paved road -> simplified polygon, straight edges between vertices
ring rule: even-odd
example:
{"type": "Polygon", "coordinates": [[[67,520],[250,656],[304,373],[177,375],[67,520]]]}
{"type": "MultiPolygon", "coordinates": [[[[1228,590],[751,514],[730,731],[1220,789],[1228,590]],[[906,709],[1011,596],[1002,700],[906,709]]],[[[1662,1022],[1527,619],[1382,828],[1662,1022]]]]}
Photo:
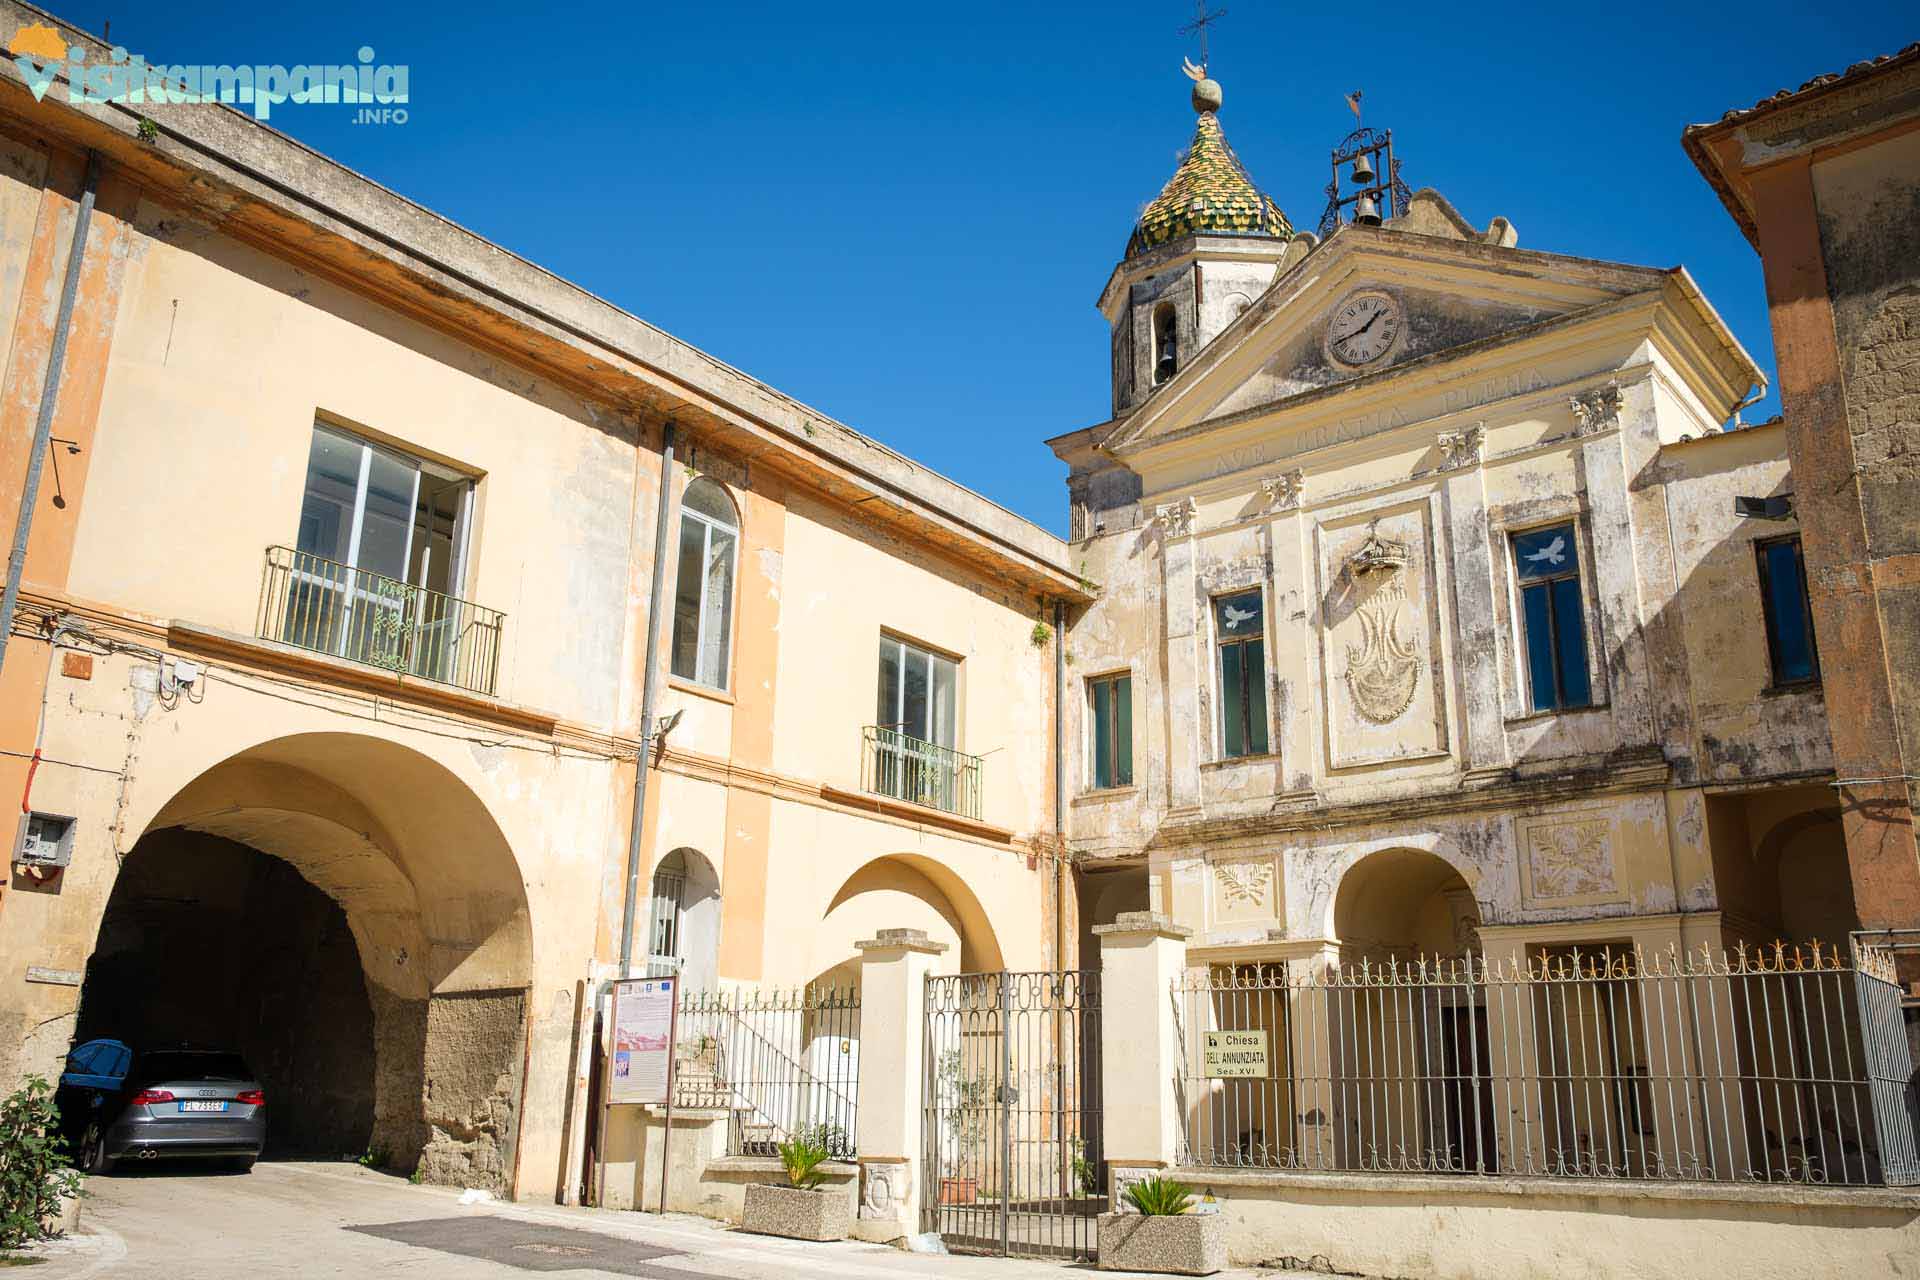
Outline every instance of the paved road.
{"type": "MultiPolygon", "coordinates": [[[[940,1280],[1070,1280],[1088,1270],[1047,1263],[916,1254],[860,1243],[808,1244],[744,1235],[701,1219],[496,1203],[462,1206],[455,1191],[409,1184],[350,1164],[261,1163],[249,1176],[157,1167],[91,1180],[80,1235],[43,1248],[47,1262],[22,1273],[36,1280],[270,1280],[275,1277],[378,1276],[386,1280],[527,1280],[529,1273],[555,1272],[577,1277],[613,1275],[651,1280],[889,1280],[898,1276],[940,1280]]],[[[1222,1273],[1221,1280],[1253,1273],[1222,1273]]],[[[1311,1280],[1296,1271],[1287,1280],[1311,1280]]]]}

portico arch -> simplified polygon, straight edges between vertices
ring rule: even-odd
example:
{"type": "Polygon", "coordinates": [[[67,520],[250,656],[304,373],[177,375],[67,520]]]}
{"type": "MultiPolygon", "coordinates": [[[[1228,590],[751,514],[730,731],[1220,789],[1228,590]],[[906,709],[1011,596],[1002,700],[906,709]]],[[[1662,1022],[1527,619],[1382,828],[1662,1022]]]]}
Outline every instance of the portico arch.
{"type": "Polygon", "coordinates": [[[1422,957],[1456,956],[1478,950],[1479,908],[1467,878],[1441,855],[1416,849],[1399,847],[1378,850],[1361,857],[1342,875],[1333,904],[1333,936],[1339,940],[1343,959],[1369,958],[1410,960],[1422,957]]]}
{"type": "MultiPolygon", "coordinates": [[[[323,732],[290,735],[245,748],[206,768],[159,805],[126,858],[102,918],[80,1011],[83,1033],[114,1035],[107,1017],[135,1023],[138,1038],[158,1043],[185,1014],[162,1003],[131,1004],[112,988],[131,972],[165,970],[184,961],[157,939],[219,933],[221,965],[175,976],[228,1015],[230,1043],[251,1038],[269,1094],[269,1132],[303,1131],[295,1109],[324,1096],[347,1111],[366,1104],[365,1149],[387,1164],[434,1181],[503,1188],[512,1176],[532,953],[528,900],[516,859],[486,806],[447,766],[395,741],[364,734],[323,732]],[[325,909],[293,908],[303,885],[325,896],[350,934],[361,991],[351,992],[352,975],[330,983],[327,1001],[278,1000],[266,1005],[233,997],[253,970],[270,970],[321,945],[300,923],[325,932],[325,909]],[[331,1021],[353,1025],[358,996],[371,1025],[363,1050],[328,1038],[331,1021]],[[329,1061],[327,1091],[303,1087],[307,1057],[329,1061]],[[243,881],[255,900],[236,902],[219,887],[243,881]]],[[[333,1139],[353,1129],[306,1126],[333,1139]]],[[[220,1026],[203,1016],[201,1036],[220,1026]]]]}

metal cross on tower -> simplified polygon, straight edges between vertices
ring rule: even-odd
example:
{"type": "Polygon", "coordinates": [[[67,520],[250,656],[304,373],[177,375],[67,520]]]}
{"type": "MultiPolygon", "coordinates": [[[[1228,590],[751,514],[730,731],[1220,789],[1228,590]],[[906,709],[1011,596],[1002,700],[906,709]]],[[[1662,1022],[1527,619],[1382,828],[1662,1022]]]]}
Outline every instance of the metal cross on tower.
{"type": "Polygon", "coordinates": [[[1212,24],[1225,16],[1227,11],[1223,8],[1209,12],[1206,7],[1206,0],[1195,0],[1196,19],[1179,29],[1183,36],[1198,35],[1200,42],[1201,59],[1200,66],[1203,72],[1208,68],[1208,29],[1212,24]]]}

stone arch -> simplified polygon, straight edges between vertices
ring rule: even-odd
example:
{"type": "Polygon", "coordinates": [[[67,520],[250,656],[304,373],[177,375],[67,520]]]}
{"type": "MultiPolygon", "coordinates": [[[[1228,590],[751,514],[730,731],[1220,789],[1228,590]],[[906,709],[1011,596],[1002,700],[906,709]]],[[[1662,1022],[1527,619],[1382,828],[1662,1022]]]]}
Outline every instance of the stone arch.
{"type": "Polygon", "coordinates": [[[950,971],[989,971],[1003,967],[1002,951],[983,907],[962,879],[943,863],[915,854],[892,854],[865,863],[843,882],[827,905],[816,937],[813,972],[824,973],[857,958],[856,941],[873,937],[880,928],[910,927],[926,929],[930,937],[949,946],[939,966],[950,971]]]}
{"type": "Polygon", "coordinates": [[[1449,956],[1479,949],[1478,930],[1484,916],[1464,871],[1441,853],[1405,847],[1389,847],[1366,853],[1351,864],[1341,877],[1332,903],[1331,936],[1340,941],[1343,953],[1410,959],[1422,956],[1449,956]]]}
{"type": "MultiPolygon", "coordinates": [[[[282,864],[336,905],[352,938],[372,1019],[368,1150],[395,1168],[419,1171],[426,1180],[503,1188],[509,1183],[518,1128],[528,992],[532,981],[531,911],[516,858],[484,802],[450,768],[408,747],[370,734],[318,732],[289,735],[243,747],[199,772],[158,804],[142,826],[102,917],[95,951],[140,943],[124,922],[145,907],[126,898],[139,887],[127,868],[148,874],[167,862],[251,854],[282,864]]],[[[248,942],[270,957],[308,944],[270,921],[242,919],[248,942]]],[[[296,1000],[262,1015],[294,1021],[310,1016],[296,1000]]],[[[91,964],[81,1012],[99,998],[91,964]]],[[[215,975],[209,981],[240,981],[245,975],[215,975]]]]}

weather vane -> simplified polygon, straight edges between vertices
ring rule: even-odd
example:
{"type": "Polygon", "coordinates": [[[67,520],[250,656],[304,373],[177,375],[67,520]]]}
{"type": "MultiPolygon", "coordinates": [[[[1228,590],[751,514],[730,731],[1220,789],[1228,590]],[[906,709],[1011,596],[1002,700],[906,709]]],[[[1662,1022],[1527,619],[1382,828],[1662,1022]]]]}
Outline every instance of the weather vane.
{"type": "Polygon", "coordinates": [[[1207,70],[1209,61],[1208,46],[1208,29],[1212,24],[1225,16],[1227,11],[1223,8],[1209,12],[1206,7],[1206,0],[1195,0],[1196,20],[1180,28],[1179,33],[1184,36],[1199,35],[1201,58],[1199,66],[1203,73],[1207,70]]]}

